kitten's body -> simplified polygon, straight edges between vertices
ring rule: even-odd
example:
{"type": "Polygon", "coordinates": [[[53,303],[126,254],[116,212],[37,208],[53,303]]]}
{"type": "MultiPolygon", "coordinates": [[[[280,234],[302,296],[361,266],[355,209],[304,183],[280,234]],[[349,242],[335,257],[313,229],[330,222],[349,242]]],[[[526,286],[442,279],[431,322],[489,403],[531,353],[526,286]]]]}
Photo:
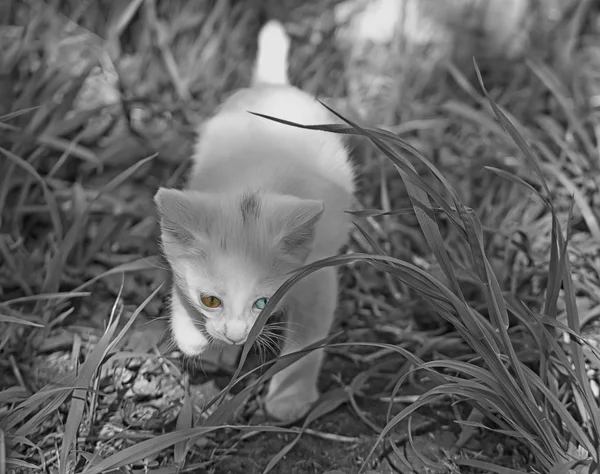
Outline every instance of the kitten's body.
{"type": "MultiPolygon", "coordinates": [[[[333,123],[337,120],[312,97],[286,83],[288,39],[279,23],[269,22],[261,32],[253,85],[234,94],[224,103],[216,115],[202,126],[187,191],[161,189],[155,196],[161,219],[163,248],[173,270],[172,327],[175,340],[184,353],[191,356],[204,353],[211,339],[242,343],[260,311],[251,304],[259,298],[268,297],[288,278],[291,271],[305,263],[336,254],[348,237],[350,219],[347,213],[353,202],[353,173],[344,147],[338,135],[286,126],[248,113],[255,112],[305,124],[333,123]],[[223,304],[216,310],[203,305],[200,295],[216,295],[223,304]]],[[[330,328],[337,300],[337,278],[334,268],[315,272],[294,286],[281,303],[290,324],[283,353],[292,352],[326,336],[330,328]]],[[[323,351],[315,351],[273,377],[267,397],[267,410],[277,418],[290,419],[303,414],[318,395],[316,384],[323,351]]]]}

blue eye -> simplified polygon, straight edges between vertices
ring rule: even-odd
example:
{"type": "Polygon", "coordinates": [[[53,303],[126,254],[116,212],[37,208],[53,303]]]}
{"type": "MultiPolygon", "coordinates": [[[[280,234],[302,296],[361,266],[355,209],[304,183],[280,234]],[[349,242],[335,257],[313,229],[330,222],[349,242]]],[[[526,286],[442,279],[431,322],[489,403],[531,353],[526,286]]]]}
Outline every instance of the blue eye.
{"type": "Polygon", "coordinates": [[[267,304],[269,300],[269,298],[264,297],[255,301],[254,306],[257,309],[262,310],[267,304]]]}

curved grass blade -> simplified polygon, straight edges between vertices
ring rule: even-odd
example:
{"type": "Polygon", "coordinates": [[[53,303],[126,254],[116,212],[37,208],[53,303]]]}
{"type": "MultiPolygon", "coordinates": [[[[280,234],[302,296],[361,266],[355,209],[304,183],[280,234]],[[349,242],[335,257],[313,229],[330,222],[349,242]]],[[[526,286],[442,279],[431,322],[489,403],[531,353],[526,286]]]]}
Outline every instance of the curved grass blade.
{"type": "Polygon", "coordinates": [[[163,268],[162,259],[158,256],[151,256],[137,259],[131,262],[124,263],[116,266],[94,277],[77,287],[74,291],[79,291],[108,276],[109,276],[121,273],[128,273],[151,270],[154,270],[158,268],[163,268]]]}
{"type": "Polygon", "coordinates": [[[597,149],[593,144],[589,136],[586,132],[583,124],[575,112],[573,105],[573,100],[568,96],[570,95],[565,85],[561,83],[557,76],[546,65],[535,59],[527,59],[526,64],[531,70],[548,89],[557,100],[567,117],[570,128],[574,129],[584,145],[586,156],[590,157],[590,163],[592,157],[597,155],[597,149]]]}
{"type": "Polygon", "coordinates": [[[455,461],[458,466],[464,466],[473,467],[489,473],[504,474],[529,474],[533,471],[522,471],[509,468],[501,466],[491,463],[483,461],[471,459],[459,459],[455,461]]]}
{"type": "MultiPolygon", "coordinates": [[[[182,406],[177,418],[176,431],[179,431],[192,428],[193,408],[191,398],[189,392],[189,388],[186,386],[183,402],[182,406]]],[[[186,441],[182,441],[175,443],[174,450],[174,463],[179,467],[183,467],[188,450],[186,441]]]]}
{"type": "Polygon", "coordinates": [[[42,324],[40,324],[30,321],[16,317],[11,316],[3,314],[0,313],[0,323],[10,323],[42,328],[45,326],[42,324]]]}
{"type": "Polygon", "coordinates": [[[102,188],[88,205],[83,213],[78,215],[52,258],[48,267],[42,286],[42,292],[56,292],[59,286],[63,269],[67,259],[80,237],[82,230],[86,224],[93,205],[106,193],[112,191],[124,182],[141,167],[156,157],[156,155],[152,155],[131,166],[114,178],[102,188]]]}
{"type": "MultiPolygon", "coordinates": [[[[474,67],[482,90],[496,117],[504,129],[508,133],[524,155],[524,156],[535,171],[538,177],[548,199],[551,195],[550,190],[543,174],[539,161],[528,144],[508,118],[496,104],[488,92],[483,82],[483,78],[474,58],[473,61],[474,67]]],[[[553,207],[551,201],[548,201],[552,207],[553,207]]]]}
{"type": "Polygon", "coordinates": [[[50,211],[50,216],[52,223],[54,232],[58,241],[62,240],[63,232],[62,223],[58,206],[55,198],[44,179],[40,176],[36,169],[29,163],[10,151],[0,146],[0,152],[13,162],[16,165],[23,169],[28,173],[39,183],[50,211]]]}
{"type": "Polygon", "coordinates": [[[530,184],[521,178],[505,170],[501,169],[491,166],[485,166],[484,168],[489,170],[506,179],[525,187],[535,195],[539,197],[550,212],[551,207],[548,199],[544,196],[536,189],[530,184]]]}
{"type": "MultiPolygon", "coordinates": [[[[59,457],[59,474],[66,474],[68,471],[68,458],[75,441],[82,418],[87,400],[87,389],[92,387],[93,378],[97,372],[109,348],[111,340],[119,322],[119,317],[115,317],[109,324],[106,330],[92,351],[83,364],[76,380],[77,385],[83,387],[73,391],[64,431],[59,457]]],[[[124,281],[123,280],[113,308],[113,313],[121,299],[124,281]]]]}
{"type": "Polygon", "coordinates": [[[222,425],[218,426],[206,426],[187,429],[173,432],[151,438],[124,449],[108,457],[93,465],[88,465],[80,474],[102,474],[123,467],[160,452],[178,443],[194,437],[200,437],[217,430],[224,429],[230,429],[245,432],[262,432],[295,433],[295,430],[272,426],[251,426],[222,425]]]}
{"type": "Polygon", "coordinates": [[[3,305],[21,304],[23,303],[42,300],[56,300],[61,301],[67,299],[76,298],[80,298],[90,296],[90,292],[81,292],[74,291],[70,292],[62,292],[32,295],[21,297],[16,298],[2,302],[0,302],[0,306],[3,305]]]}

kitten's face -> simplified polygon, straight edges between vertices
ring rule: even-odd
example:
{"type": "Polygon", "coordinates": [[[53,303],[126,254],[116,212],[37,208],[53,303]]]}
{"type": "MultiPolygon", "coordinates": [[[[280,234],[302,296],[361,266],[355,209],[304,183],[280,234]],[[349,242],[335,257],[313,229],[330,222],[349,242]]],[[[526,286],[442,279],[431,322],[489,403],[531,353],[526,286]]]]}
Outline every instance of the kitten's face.
{"type": "Polygon", "coordinates": [[[323,210],[322,201],[304,200],[290,196],[248,194],[234,197],[162,188],[155,197],[160,219],[163,249],[173,271],[175,283],[185,309],[185,315],[173,315],[172,327],[175,339],[181,350],[189,356],[197,355],[205,350],[207,340],[219,340],[229,344],[242,344],[246,339],[256,319],[272,295],[289,276],[291,271],[302,265],[310,253],[314,236],[315,225],[323,210]]]}
{"type": "Polygon", "coordinates": [[[244,343],[256,319],[272,295],[288,276],[288,268],[273,266],[268,262],[257,262],[240,255],[226,253],[213,248],[209,253],[201,257],[179,258],[172,265],[179,288],[193,310],[188,312],[189,316],[194,319],[195,326],[210,340],[218,340],[230,344],[240,344],[244,343]]]}

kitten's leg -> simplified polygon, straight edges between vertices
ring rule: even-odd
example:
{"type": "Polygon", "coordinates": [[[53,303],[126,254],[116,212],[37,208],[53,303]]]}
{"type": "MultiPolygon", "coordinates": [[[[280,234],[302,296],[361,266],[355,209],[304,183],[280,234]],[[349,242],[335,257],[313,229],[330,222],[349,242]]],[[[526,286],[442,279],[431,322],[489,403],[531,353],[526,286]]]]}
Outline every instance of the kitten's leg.
{"type": "Polygon", "coordinates": [[[174,339],[179,349],[186,355],[191,357],[199,355],[206,351],[209,346],[209,341],[197,327],[185,308],[184,302],[173,284],[172,290],[171,303],[171,328],[174,339]]]}
{"type": "MultiPolygon", "coordinates": [[[[281,354],[287,354],[300,349],[327,336],[331,326],[337,302],[337,292],[338,288],[336,268],[330,267],[313,273],[296,284],[286,296],[285,305],[288,322],[288,329],[285,333],[286,340],[281,354]]],[[[304,415],[319,396],[317,382],[324,353],[322,349],[309,352],[301,359],[272,377],[266,399],[266,408],[270,415],[283,420],[292,420],[304,415]]]]}
{"type": "Polygon", "coordinates": [[[200,357],[202,365],[206,363],[211,364],[213,368],[220,369],[235,370],[239,356],[244,346],[237,346],[226,344],[222,344],[212,343],[200,357]]]}

